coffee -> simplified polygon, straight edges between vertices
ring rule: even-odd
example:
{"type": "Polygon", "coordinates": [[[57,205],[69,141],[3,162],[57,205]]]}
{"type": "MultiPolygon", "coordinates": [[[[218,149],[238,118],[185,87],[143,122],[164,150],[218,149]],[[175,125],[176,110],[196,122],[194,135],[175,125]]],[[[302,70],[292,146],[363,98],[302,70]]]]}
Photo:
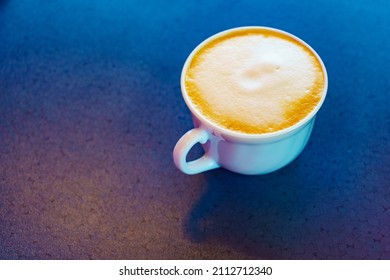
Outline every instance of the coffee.
{"type": "Polygon", "coordinates": [[[190,100],[198,111],[206,118],[223,128],[247,134],[260,134],[278,131],[291,126],[303,119],[314,109],[321,99],[324,88],[324,74],[321,63],[311,49],[299,41],[285,34],[269,29],[252,28],[235,30],[217,37],[203,45],[193,57],[185,75],[185,88],[190,100]]]}

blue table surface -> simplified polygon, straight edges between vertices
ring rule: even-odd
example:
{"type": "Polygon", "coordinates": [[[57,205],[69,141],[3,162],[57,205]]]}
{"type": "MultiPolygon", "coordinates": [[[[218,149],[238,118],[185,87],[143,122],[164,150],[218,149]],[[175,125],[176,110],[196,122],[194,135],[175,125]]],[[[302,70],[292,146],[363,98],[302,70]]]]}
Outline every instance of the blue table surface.
{"type": "MultiPolygon", "coordinates": [[[[390,78],[390,1],[283,1],[279,0],[249,1],[57,1],[0,0],[0,259],[390,259],[390,78]],[[206,38],[222,30],[247,25],[270,26],[290,32],[308,42],[322,57],[329,74],[328,96],[318,115],[312,137],[302,154],[292,163],[279,171],[263,176],[244,176],[220,169],[193,176],[184,175],[173,165],[172,150],[178,139],[193,126],[190,114],[181,96],[179,78],[183,63],[194,47],[206,38]]],[[[200,156],[201,151],[196,147],[190,157],[200,156]]]]}

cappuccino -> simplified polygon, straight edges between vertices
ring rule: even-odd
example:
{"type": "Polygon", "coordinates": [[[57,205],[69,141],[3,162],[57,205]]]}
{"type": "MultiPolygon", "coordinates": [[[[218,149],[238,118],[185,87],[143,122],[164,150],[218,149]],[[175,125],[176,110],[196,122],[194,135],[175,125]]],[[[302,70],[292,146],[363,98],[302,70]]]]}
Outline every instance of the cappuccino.
{"type": "Polygon", "coordinates": [[[200,48],[193,57],[185,74],[184,85],[190,101],[203,116],[212,122],[226,129],[248,134],[260,134],[278,131],[294,125],[304,118],[314,109],[321,99],[324,89],[324,73],[320,61],[310,48],[296,39],[286,34],[269,29],[251,28],[249,29],[234,30],[209,41],[200,48]]]}

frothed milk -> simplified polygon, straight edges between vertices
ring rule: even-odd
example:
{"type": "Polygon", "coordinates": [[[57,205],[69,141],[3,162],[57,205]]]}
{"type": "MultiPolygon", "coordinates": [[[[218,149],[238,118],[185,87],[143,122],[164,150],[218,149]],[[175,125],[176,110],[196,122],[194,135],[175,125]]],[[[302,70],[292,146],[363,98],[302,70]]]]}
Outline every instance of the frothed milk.
{"type": "Polygon", "coordinates": [[[324,87],[324,75],[320,62],[310,49],[292,37],[272,30],[255,28],[251,29],[232,31],[205,44],[195,55],[191,61],[185,77],[185,87],[190,100],[202,115],[223,128],[248,134],[260,134],[278,131],[291,126],[298,122],[310,113],[316,106],[320,100],[324,87]]]}

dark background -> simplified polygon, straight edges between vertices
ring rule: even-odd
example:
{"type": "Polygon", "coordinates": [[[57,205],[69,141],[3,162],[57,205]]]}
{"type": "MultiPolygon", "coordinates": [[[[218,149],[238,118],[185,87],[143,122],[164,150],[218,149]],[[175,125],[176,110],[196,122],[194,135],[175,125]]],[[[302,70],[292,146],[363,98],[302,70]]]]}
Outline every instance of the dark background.
{"type": "MultiPolygon", "coordinates": [[[[279,1],[110,1],[0,0],[0,259],[390,259],[390,97],[390,42],[390,5],[388,1],[279,1]],[[193,176],[182,174],[173,165],[172,151],[177,140],[192,127],[191,117],[180,94],[179,77],[183,63],[194,47],[206,38],[222,30],[245,25],[269,26],[285,30],[305,40],[319,53],[327,67],[329,78],[328,96],[318,115],[312,137],[302,154],[292,163],[279,171],[263,176],[243,176],[221,169],[193,176]]],[[[191,157],[199,156],[200,150],[195,148],[191,157]]]]}

